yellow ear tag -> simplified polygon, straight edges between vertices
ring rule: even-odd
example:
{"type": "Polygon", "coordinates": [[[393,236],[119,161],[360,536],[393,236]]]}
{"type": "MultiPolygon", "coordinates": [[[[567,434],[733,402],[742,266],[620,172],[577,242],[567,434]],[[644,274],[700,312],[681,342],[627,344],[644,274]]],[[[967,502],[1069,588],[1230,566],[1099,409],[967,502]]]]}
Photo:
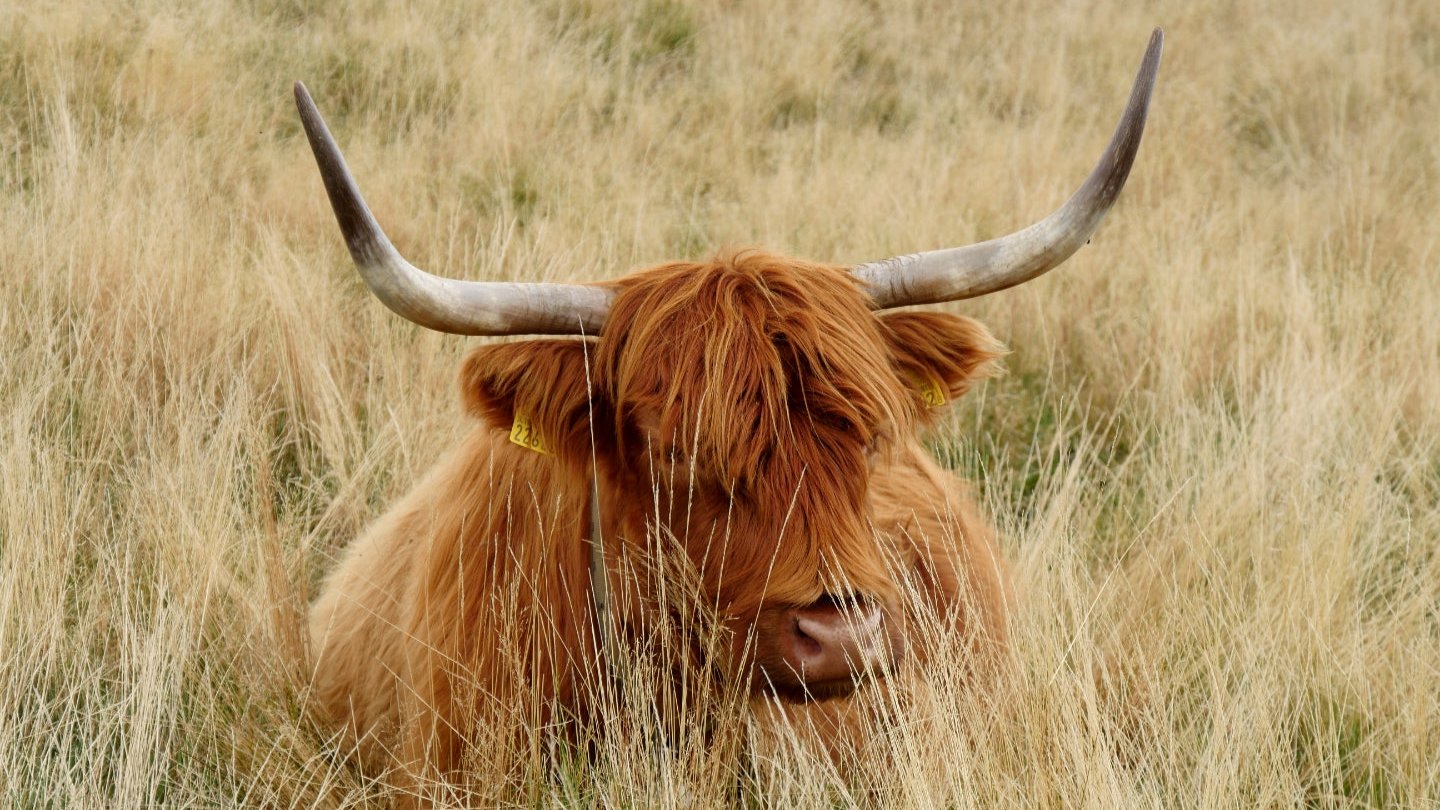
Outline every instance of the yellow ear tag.
{"type": "Polygon", "coordinates": [[[927,407],[932,409],[940,407],[946,404],[947,400],[944,386],[936,379],[928,376],[916,382],[916,389],[920,396],[922,403],[927,407]]]}
{"type": "Polygon", "coordinates": [[[551,455],[550,451],[546,448],[538,433],[534,428],[528,415],[517,411],[514,415],[512,426],[509,436],[509,442],[544,455],[551,455]]]}

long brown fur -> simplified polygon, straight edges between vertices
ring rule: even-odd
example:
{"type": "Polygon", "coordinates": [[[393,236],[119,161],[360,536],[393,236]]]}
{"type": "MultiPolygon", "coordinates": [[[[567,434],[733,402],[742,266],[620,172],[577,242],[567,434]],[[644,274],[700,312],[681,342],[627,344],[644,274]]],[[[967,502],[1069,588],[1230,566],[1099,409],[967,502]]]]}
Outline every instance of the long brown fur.
{"type": "MultiPolygon", "coordinates": [[[[763,692],[767,650],[753,641],[781,607],[807,605],[839,595],[876,601],[898,611],[901,592],[920,593],[928,609],[975,640],[975,656],[1004,641],[1008,573],[964,485],[925,456],[915,433],[936,416],[918,391],[928,383],[957,398],[987,373],[999,349],[987,331],[974,321],[940,313],[873,314],[860,287],[844,268],[812,264],[757,251],[742,251],[701,264],[675,263],[640,271],[614,282],[618,293],[603,334],[595,339],[534,340],[479,347],[468,356],[460,376],[463,401],[478,421],[449,457],[348,549],[311,611],[315,700],[372,769],[396,766],[415,780],[457,781],[480,736],[540,723],[588,716],[598,668],[589,566],[589,481],[597,475],[613,579],[621,557],[654,552],[659,537],[682,549],[701,599],[736,638],[727,660],[711,662],[724,680],[763,692]],[[514,445],[506,437],[517,417],[529,419],[546,452],[514,445]]],[[[628,589],[613,581],[619,622],[634,629],[656,614],[658,581],[628,589]]],[[[915,638],[909,666],[926,664],[925,643],[915,638]]],[[[844,713],[816,707],[817,717],[844,713]]]]}

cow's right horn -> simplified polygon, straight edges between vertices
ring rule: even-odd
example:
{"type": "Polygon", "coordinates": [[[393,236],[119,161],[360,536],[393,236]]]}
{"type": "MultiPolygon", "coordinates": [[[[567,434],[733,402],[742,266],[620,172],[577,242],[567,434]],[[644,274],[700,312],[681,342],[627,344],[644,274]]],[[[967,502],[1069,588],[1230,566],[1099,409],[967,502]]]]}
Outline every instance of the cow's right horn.
{"type": "Polygon", "coordinates": [[[332,206],[350,252],[365,282],[381,301],[398,314],[422,326],[439,331],[464,335],[599,334],[615,293],[607,287],[581,284],[462,281],[434,276],[411,265],[391,244],[365,203],[339,149],[303,83],[295,83],[296,103],[332,206]]]}
{"type": "Polygon", "coordinates": [[[1117,197],[1130,172],[1143,133],[1150,98],[1155,82],[1163,44],[1163,32],[1158,28],[1153,31],[1124,114],[1102,158],[1078,191],[1060,208],[1042,220],[1018,232],[973,245],[934,250],[863,264],[852,270],[870,292],[873,308],[879,310],[915,304],[928,304],[977,297],[1028,281],[1055,267],[1085,244],[1117,197]]]}

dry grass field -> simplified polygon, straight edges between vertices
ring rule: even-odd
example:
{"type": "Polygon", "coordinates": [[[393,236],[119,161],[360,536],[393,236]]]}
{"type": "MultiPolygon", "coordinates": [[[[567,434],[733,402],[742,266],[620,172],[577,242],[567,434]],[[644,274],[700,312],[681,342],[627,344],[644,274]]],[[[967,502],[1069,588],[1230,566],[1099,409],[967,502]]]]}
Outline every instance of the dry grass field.
{"type": "Polygon", "coordinates": [[[1049,277],[950,309],[983,319],[1010,348],[1006,373],[970,396],[928,441],[946,463],[977,481],[1023,590],[1007,678],[980,696],[933,672],[928,699],[886,718],[870,768],[844,778],[797,746],[711,752],[698,740],[657,747],[642,735],[601,739],[594,758],[535,765],[516,796],[525,806],[1440,807],[1440,5],[1431,0],[1186,3],[708,2],[565,0],[465,4],[247,0],[183,3],[63,0],[0,6],[0,804],[16,807],[384,807],[388,790],[350,767],[307,715],[300,616],[340,549],[425,471],[463,430],[454,377],[469,340],[429,333],[390,314],[363,289],[339,237],[290,99],[291,81],[306,80],[391,236],[420,266],[467,279],[600,279],[670,258],[706,258],[721,246],[754,244],[822,261],[853,262],[1000,235],[1050,212],[1080,183],[1110,135],[1152,26],[1164,26],[1168,45],[1144,145],[1128,188],[1091,244],[1049,277]]]}

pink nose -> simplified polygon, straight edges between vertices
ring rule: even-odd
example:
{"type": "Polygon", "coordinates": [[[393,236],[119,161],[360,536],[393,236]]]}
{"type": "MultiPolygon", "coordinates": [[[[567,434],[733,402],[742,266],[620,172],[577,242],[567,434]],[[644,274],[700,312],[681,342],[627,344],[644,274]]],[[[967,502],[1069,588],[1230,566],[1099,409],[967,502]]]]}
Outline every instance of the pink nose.
{"type": "Polygon", "coordinates": [[[805,686],[820,691],[833,691],[851,683],[859,674],[882,674],[894,668],[902,651],[900,636],[888,627],[884,611],[876,603],[838,604],[831,599],[813,605],[791,610],[778,644],[784,659],[805,686]]]}

